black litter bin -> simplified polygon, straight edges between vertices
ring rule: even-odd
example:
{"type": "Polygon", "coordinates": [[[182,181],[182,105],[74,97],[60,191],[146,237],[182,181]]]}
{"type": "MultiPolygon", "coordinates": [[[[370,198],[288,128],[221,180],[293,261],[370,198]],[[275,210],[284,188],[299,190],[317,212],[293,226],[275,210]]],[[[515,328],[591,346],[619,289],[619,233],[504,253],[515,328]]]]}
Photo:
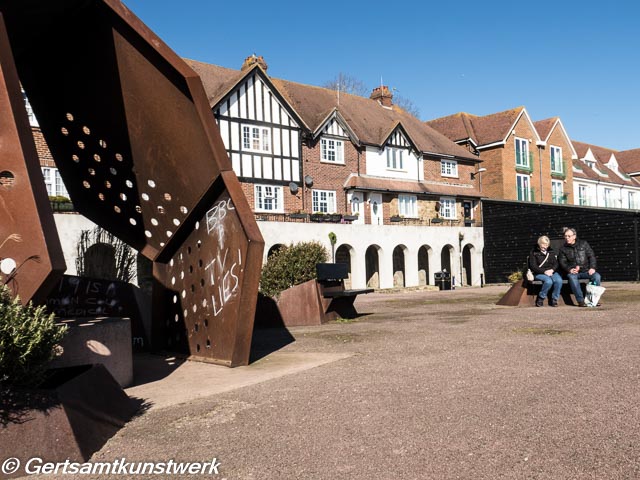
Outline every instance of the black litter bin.
{"type": "Polygon", "coordinates": [[[452,290],[451,277],[451,273],[444,271],[440,272],[435,272],[434,277],[435,283],[439,288],[439,290],[452,290]]]}

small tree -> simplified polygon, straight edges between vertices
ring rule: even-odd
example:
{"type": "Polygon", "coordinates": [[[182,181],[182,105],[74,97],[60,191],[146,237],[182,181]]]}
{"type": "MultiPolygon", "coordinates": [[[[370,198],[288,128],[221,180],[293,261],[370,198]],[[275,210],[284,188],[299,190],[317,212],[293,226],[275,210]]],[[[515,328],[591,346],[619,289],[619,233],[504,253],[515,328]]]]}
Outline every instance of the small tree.
{"type": "Polygon", "coordinates": [[[268,296],[277,297],[283,290],[316,278],[316,264],[326,262],[328,257],[325,247],[318,242],[301,242],[297,244],[281,248],[270,256],[263,268],[260,283],[260,292],[268,296]]]}
{"type": "Polygon", "coordinates": [[[56,355],[56,347],[65,335],[67,327],[56,325],[54,321],[54,314],[47,314],[44,306],[35,307],[30,301],[25,307],[20,303],[19,298],[12,298],[8,288],[3,285],[0,289],[0,386],[37,386],[42,380],[49,363],[56,355]]]}

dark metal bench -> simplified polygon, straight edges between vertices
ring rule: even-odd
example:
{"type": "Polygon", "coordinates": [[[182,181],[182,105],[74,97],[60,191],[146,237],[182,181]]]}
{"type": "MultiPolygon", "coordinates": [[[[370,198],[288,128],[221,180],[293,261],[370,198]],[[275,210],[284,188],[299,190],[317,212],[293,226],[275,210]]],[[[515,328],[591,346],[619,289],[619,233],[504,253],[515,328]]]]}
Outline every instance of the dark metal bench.
{"type": "MultiPolygon", "coordinates": [[[[527,294],[530,298],[532,304],[535,302],[535,298],[538,294],[542,285],[542,281],[537,280],[531,281],[525,280],[525,285],[527,289],[527,294]]],[[[573,305],[574,303],[571,296],[572,292],[568,284],[568,280],[563,278],[563,286],[561,290],[561,298],[565,304],[569,305],[573,305]]],[[[586,296],[586,285],[591,281],[588,279],[579,279],[579,282],[584,295],[586,296]]]]}
{"type": "Polygon", "coordinates": [[[348,278],[348,265],[343,263],[320,263],[316,265],[317,283],[319,292],[323,299],[331,299],[329,304],[325,309],[325,313],[344,318],[354,318],[357,314],[353,305],[357,295],[370,293],[375,290],[370,288],[364,289],[345,289],[344,280],[348,278]]]}

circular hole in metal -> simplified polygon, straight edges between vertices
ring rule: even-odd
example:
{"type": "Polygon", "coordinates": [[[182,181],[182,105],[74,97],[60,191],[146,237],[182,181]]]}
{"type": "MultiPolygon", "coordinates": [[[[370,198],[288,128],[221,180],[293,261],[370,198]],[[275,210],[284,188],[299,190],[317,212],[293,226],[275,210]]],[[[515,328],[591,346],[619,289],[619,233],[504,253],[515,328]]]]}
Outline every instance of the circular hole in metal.
{"type": "Polygon", "coordinates": [[[196,324],[195,322],[194,327],[195,332],[198,332],[199,328],[199,324],[197,322],[196,324]]]}
{"type": "Polygon", "coordinates": [[[206,348],[209,348],[207,349],[211,348],[211,343],[210,339],[207,339],[206,342],[206,348]]]}
{"type": "Polygon", "coordinates": [[[184,309],[183,314],[184,317],[186,318],[188,316],[188,312],[187,309],[184,309]]]}
{"type": "MultiPolygon", "coordinates": [[[[194,293],[195,291],[195,285],[191,285],[191,292],[194,293]]],[[[195,309],[195,304],[194,307],[195,309]]]]}
{"type": "Polygon", "coordinates": [[[192,307],[192,310],[195,314],[197,311],[197,305],[194,304],[192,307]]]}
{"type": "Polygon", "coordinates": [[[0,186],[8,188],[10,188],[14,185],[15,181],[15,177],[13,173],[7,170],[0,172],[0,186]]]}
{"type": "Polygon", "coordinates": [[[172,285],[175,285],[176,280],[175,277],[172,277],[171,282],[172,285]]]}
{"type": "Polygon", "coordinates": [[[101,163],[101,159],[100,155],[96,154],[94,154],[93,157],[95,161],[99,163],[100,161],[101,163]]]}
{"type": "Polygon", "coordinates": [[[76,163],[79,163],[80,159],[78,155],[73,154],[72,156],[72,160],[76,163]]]}
{"type": "Polygon", "coordinates": [[[174,260],[172,258],[169,263],[169,264],[172,268],[174,264],[174,260]]]}
{"type": "MultiPolygon", "coordinates": [[[[183,299],[186,298],[186,290],[182,290],[181,295],[183,299]]],[[[186,313],[186,310],[185,311],[186,313]]]]}
{"type": "Polygon", "coordinates": [[[113,167],[112,166],[109,170],[111,174],[115,176],[116,174],[117,176],[117,170],[113,167]]]}
{"type": "Polygon", "coordinates": [[[172,236],[172,232],[170,231],[166,231],[166,233],[167,237],[171,238],[170,237],[172,236]]]}
{"type": "MultiPolygon", "coordinates": [[[[202,306],[202,308],[206,308],[207,304],[207,300],[205,299],[203,299],[201,304],[202,306]]],[[[205,318],[205,326],[207,326],[206,320],[205,318]]]]}
{"type": "Polygon", "coordinates": [[[172,197],[170,193],[165,193],[163,196],[166,201],[171,201],[172,199],[172,197]]]}
{"type": "Polygon", "coordinates": [[[160,247],[164,247],[165,245],[165,243],[163,242],[161,242],[159,243],[160,247]]]}
{"type": "Polygon", "coordinates": [[[98,143],[99,143],[99,146],[106,149],[107,148],[107,144],[104,140],[100,139],[98,143]]]}
{"type": "Polygon", "coordinates": [[[173,219],[173,223],[175,226],[179,226],[180,225],[180,221],[177,219],[173,219]]]}
{"type": "Polygon", "coordinates": [[[80,149],[84,149],[85,147],[85,146],[84,142],[80,141],[78,141],[77,144],[80,149]]]}
{"type": "Polygon", "coordinates": [[[164,207],[160,206],[157,206],[157,210],[159,214],[164,214],[165,212],[165,211],[164,207]]]}
{"type": "Polygon", "coordinates": [[[120,207],[116,205],[115,207],[114,205],[114,211],[117,213],[121,213],[121,211],[120,207]]]}
{"type": "Polygon", "coordinates": [[[180,279],[184,279],[184,271],[181,271],[180,275],[180,279]]]}
{"type": "Polygon", "coordinates": [[[83,126],[82,129],[84,134],[85,133],[86,135],[90,135],[90,130],[87,126],[83,126]]]}
{"type": "Polygon", "coordinates": [[[155,188],[156,185],[154,181],[152,180],[148,180],[148,182],[147,182],[149,186],[149,187],[154,188],[155,188]]]}
{"type": "Polygon", "coordinates": [[[126,194],[122,193],[121,192],[119,196],[122,201],[126,201],[127,199],[127,198],[126,194]]]}
{"type": "Polygon", "coordinates": [[[200,249],[202,244],[202,241],[200,240],[198,240],[196,244],[198,249],[200,249]]]}
{"type": "Polygon", "coordinates": [[[88,172],[90,175],[95,176],[96,173],[95,169],[91,168],[90,169],[89,167],[88,172]]]}
{"type": "Polygon", "coordinates": [[[196,351],[199,352],[200,352],[201,347],[200,346],[199,344],[196,344],[196,351]]]}
{"type": "Polygon", "coordinates": [[[198,263],[200,268],[202,268],[203,264],[203,260],[201,259],[199,259],[198,263]]]}
{"type": "Polygon", "coordinates": [[[204,287],[205,283],[205,280],[204,279],[200,279],[200,283],[201,287],[204,287]]]}
{"type": "Polygon", "coordinates": [[[187,207],[183,206],[180,207],[180,211],[182,214],[186,214],[188,211],[187,207]]]}
{"type": "Polygon", "coordinates": [[[145,235],[147,238],[151,238],[152,237],[152,233],[150,231],[146,230],[145,231],[145,235]]]}
{"type": "Polygon", "coordinates": [[[131,180],[126,180],[126,182],[125,183],[128,188],[133,188],[133,184],[131,180]]]}
{"type": "Polygon", "coordinates": [[[159,223],[157,219],[153,218],[151,220],[151,224],[155,226],[157,226],[159,223]]]}
{"type": "Polygon", "coordinates": [[[208,327],[209,324],[208,319],[205,318],[203,322],[206,328],[207,327],[208,327]]]}
{"type": "Polygon", "coordinates": [[[174,295],[172,298],[173,303],[176,304],[178,299],[177,295],[174,295]]]}
{"type": "Polygon", "coordinates": [[[195,223],[195,230],[198,230],[200,225],[198,221],[195,223]]]}
{"type": "Polygon", "coordinates": [[[188,246],[187,249],[187,254],[189,254],[189,256],[192,252],[192,250],[190,246],[188,246]]]}
{"type": "Polygon", "coordinates": [[[141,197],[144,201],[149,201],[149,197],[150,198],[148,194],[144,193],[143,194],[142,192],[141,197]]]}
{"type": "Polygon", "coordinates": [[[135,209],[137,213],[141,213],[142,211],[141,207],[138,205],[136,205],[135,209]]]}
{"type": "Polygon", "coordinates": [[[74,117],[71,113],[67,113],[66,116],[67,120],[70,121],[74,121],[74,117]]]}
{"type": "Polygon", "coordinates": [[[103,193],[99,193],[98,196],[98,198],[102,201],[106,200],[105,199],[105,197],[103,193]]]}
{"type": "Polygon", "coordinates": [[[134,218],[130,218],[129,221],[130,224],[135,226],[136,224],[137,226],[137,222],[134,218]]]}
{"type": "Polygon", "coordinates": [[[177,313],[174,317],[174,321],[177,322],[179,321],[179,316],[177,313]]]}
{"type": "Polygon", "coordinates": [[[89,189],[90,187],[90,185],[88,181],[85,180],[81,183],[83,183],[84,188],[89,189]]]}
{"type": "Polygon", "coordinates": [[[111,182],[107,181],[104,182],[106,188],[110,189],[112,185],[111,186],[111,182]]]}
{"type": "Polygon", "coordinates": [[[61,133],[66,136],[70,135],[69,134],[69,132],[67,128],[63,127],[61,129],[61,133]]]}
{"type": "Polygon", "coordinates": [[[115,155],[116,160],[120,162],[124,161],[123,160],[123,156],[121,154],[117,153],[115,155]]]}

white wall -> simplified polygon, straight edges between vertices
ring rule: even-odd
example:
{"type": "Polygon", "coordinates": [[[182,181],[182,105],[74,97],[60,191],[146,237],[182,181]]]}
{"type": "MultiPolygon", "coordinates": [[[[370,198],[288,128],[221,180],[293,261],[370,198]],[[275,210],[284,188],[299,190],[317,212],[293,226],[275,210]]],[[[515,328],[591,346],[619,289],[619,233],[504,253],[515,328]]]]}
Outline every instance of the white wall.
{"type": "Polygon", "coordinates": [[[396,178],[402,180],[423,180],[423,172],[422,157],[417,157],[414,153],[409,154],[409,150],[405,150],[403,156],[404,170],[395,170],[387,169],[387,156],[386,149],[381,150],[375,147],[367,147],[365,152],[366,158],[366,174],[374,176],[390,178],[396,178]]]}

